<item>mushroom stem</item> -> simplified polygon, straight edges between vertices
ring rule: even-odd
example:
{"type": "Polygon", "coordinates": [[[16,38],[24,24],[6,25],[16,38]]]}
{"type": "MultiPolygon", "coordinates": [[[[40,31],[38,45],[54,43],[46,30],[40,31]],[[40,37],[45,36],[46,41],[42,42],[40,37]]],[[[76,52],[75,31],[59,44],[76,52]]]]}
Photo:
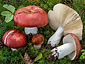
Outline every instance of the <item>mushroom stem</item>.
{"type": "Polygon", "coordinates": [[[38,28],[36,27],[25,27],[25,29],[24,29],[26,34],[30,34],[30,33],[34,35],[35,34],[37,34],[38,28]]]}
{"type": "Polygon", "coordinates": [[[11,48],[12,51],[17,51],[17,49],[11,48]]]}
{"type": "Polygon", "coordinates": [[[41,47],[41,45],[35,45],[33,46],[37,49],[40,49],[41,47]]]}
{"type": "Polygon", "coordinates": [[[59,44],[61,38],[63,34],[64,30],[61,26],[59,26],[56,32],[49,38],[48,43],[49,45],[50,43],[52,47],[54,47],[58,44],[59,44]]]}
{"type": "Polygon", "coordinates": [[[55,61],[57,57],[58,59],[62,58],[67,55],[68,55],[74,51],[75,51],[75,47],[74,43],[67,43],[65,44],[64,44],[58,47],[51,50],[51,52],[48,57],[48,61],[50,58],[50,60],[55,59],[55,61]]]}

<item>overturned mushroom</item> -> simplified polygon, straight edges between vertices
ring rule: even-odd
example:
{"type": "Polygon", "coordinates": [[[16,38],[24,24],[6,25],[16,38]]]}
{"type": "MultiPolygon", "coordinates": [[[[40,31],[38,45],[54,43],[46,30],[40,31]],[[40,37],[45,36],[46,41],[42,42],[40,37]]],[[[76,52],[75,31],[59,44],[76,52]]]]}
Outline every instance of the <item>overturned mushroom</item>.
{"type": "Polygon", "coordinates": [[[41,34],[35,34],[32,38],[32,42],[34,45],[34,47],[38,49],[41,48],[42,43],[43,45],[44,40],[44,36],[41,34]]]}
{"type": "Polygon", "coordinates": [[[37,27],[42,27],[46,25],[47,25],[48,21],[48,16],[46,12],[41,8],[37,6],[33,5],[32,5],[18,9],[15,13],[14,18],[15,23],[20,26],[25,27],[25,32],[26,34],[30,34],[31,33],[32,34],[36,34],[38,30],[37,27]]]}
{"type": "Polygon", "coordinates": [[[76,60],[78,58],[81,48],[81,46],[79,40],[76,35],[75,35],[71,33],[70,33],[64,37],[63,40],[63,45],[60,46],[51,50],[51,52],[48,57],[48,60],[53,60],[54,58],[54,60],[62,58],[67,55],[68,55],[71,60],[76,60]]]}
{"type": "Polygon", "coordinates": [[[53,11],[51,10],[48,12],[49,24],[52,29],[56,30],[56,31],[49,39],[47,44],[51,44],[52,47],[55,47],[55,45],[59,44],[60,40],[62,36],[67,34],[68,33],[72,33],[76,35],[79,39],[80,40],[82,40],[82,36],[83,26],[82,21],[79,15],[76,11],[69,7],[63,4],[58,4],[53,7],[53,11]]]}

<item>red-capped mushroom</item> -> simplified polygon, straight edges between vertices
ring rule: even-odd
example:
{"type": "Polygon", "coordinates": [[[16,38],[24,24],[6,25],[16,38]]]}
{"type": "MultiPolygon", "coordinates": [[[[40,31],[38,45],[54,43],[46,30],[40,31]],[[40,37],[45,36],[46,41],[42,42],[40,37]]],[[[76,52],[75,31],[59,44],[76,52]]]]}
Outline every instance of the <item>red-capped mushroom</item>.
{"type": "Polygon", "coordinates": [[[63,39],[63,45],[60,46],[51,50],[51,52],[48,57],[48,60],[54,60],[52,59],[56,60],[58,57],[58,59],[62,58],[67,55],[68,55],[71,60],[76,60],[78,57],[80,53],[81,47],[80,42],[76,35],[71,33],[67,34],[63,39]]]}
{"type": "Polygon", "coordinates": [[[42,27],[46,25],[47,25],[48,21],[48,16],[46,12],[41,8],[37,6],[33,5],[29,5],[31,6],[27,6],[19,9],[15,12],[14,19],[15,23],[20,26],[25,27],[25,33],[28,34],[33,33],[31,34],[36,34],[38,30],[37,27],[42,27]]]}
{"type": "Polygon", "coordinates": [[[44,36],[41,34],[35,34],[32,38],[32,42],[34,45],[34,47],[38,49],[41,48],[41,45],[44,41],[44,36]]]}
{"type": "Polygon", "coordinates": [[[23,47],[26,43],[26,38],[24,34],[20,31],[19,30],[13,29],[14,30],[9,30],[4,34],[2,39],[4,44],[9,47],[10,47],[14,50],[17,48],[23,47]]]}

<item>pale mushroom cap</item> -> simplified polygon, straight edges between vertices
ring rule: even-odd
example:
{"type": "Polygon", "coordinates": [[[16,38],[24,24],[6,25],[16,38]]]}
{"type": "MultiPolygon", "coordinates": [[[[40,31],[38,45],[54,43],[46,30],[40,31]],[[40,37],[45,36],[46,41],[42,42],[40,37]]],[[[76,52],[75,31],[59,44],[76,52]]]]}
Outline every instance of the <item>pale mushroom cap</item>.
{"type": "Polygon", "coordinates": [[[64,45],[66,43],[70,43],[68,42],[73,43],[74,43],[75,49],[75,51],[74,51],[68,55],[71,60],[76,60],[78,57],[80,53],[81,47],[79,40],[76,35],[75,35],[71,33],[70,33],[64,37],[63,40],[64,45]]]}
{"type": "Polygon", "coordinates": [[[48,12],[49,24],[52,29],[57,30],[57,29],[60,25],[64,30],[64,35],[66,35],[68,33],[72,33],[76,35],[79,39],[80,40],[82,40],[82,37],[83,25],[81,18],[77,12],[71,8],[63,4],[58,4],[53,7],[53,11],[51,10],[48,12]]]}

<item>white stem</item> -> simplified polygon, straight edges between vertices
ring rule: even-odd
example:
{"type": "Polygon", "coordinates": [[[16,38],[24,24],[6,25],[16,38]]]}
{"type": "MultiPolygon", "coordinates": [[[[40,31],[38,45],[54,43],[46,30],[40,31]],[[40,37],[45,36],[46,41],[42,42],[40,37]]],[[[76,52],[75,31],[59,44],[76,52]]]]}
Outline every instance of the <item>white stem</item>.
{"type": "Polygon", "coordinates": [[[17,49],[11,48],[12,51],[16,51],[15,50],[17,51],[17,49]]]}
{"type": "Polygon", "coordinates": [[[27,33],[27,35],[31,33],[34,34],[32,35],[37,34],[38,28],[36,27],[25,27],[25,30],[24,28],[26,35],[27,33]]]}
{"type": "Polygon", "coordinates": [[[40,49],[41,47],[41,45],[35,45],[33,46],[37,49],[40,49]]]}
{"type": "Polygon", "coordinates": [[[59,44],[61,38],[63,34],[64,30],[63,28],[59,26],[56,32],[49,38],[48,43],[49,45],[50,43],[52,47],[54,47],[58,44],[59,44]]]}
{"type": "Polygon", "coordinates": [[[53,54],[56,58],[57,54],[58,53],[59,53],[58,58],[58,59],[62,58],[67,55],[68,55],[74,51],[75,51],[75,47],[74,43],[67,43],[65,44],[64,44],[58,47],[51,50],[52,53],[53,51],[52,56],[53,54]],[[57,53],[56,51],[57,49],[57,53]]]}

